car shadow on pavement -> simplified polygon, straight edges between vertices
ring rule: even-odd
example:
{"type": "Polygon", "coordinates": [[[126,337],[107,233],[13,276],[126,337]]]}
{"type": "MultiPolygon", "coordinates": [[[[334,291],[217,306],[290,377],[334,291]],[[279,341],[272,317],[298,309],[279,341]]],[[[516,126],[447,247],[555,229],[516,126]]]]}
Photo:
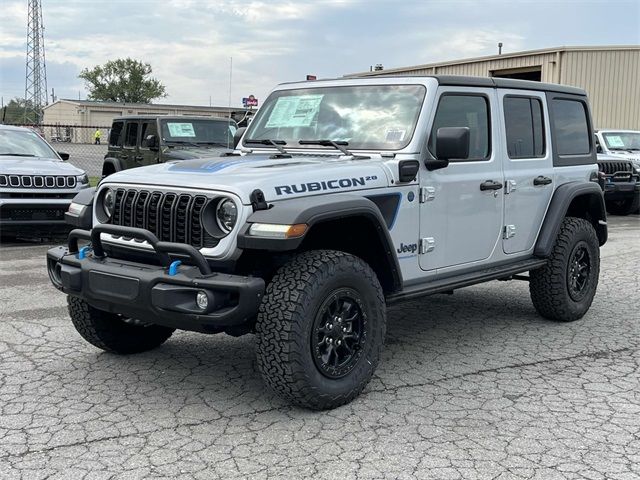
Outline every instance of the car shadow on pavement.
{"type": "MultiPolygon", "coordinates": [[[[465,292],[451,296],[434,296],[389,309],[387,344],[376,374],[365,392],[423,384],[475,371],[518,363],[527,356],[527,345],[535,344],[535,333],[544,322],[526,301],[513,302],[491,290],[482,287],[471,293],[465,292]]],[[[93,374],[87,376],[89,389],[103,389],[106,383],[133,402],[155,403],[175,412],[188,404],[190,410],[209,409],[219,412],[254,412],[287,406],[264,385],[256,367],[254,335],[236,338],[225,335],[209,336],[186,332],[177,332],[164,345],[153,351],[131,356],[122,356],[105,353],[83,356],[93,374]]]]}

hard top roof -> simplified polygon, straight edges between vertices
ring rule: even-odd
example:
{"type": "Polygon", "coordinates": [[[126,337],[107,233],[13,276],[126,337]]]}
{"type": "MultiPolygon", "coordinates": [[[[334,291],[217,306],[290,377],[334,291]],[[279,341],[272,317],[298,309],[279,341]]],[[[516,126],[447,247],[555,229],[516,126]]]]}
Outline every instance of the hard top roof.
{"type": "Polygon", "coordinates": [[[124,116],[115,117],[112,121],[125,120],[150,120],[157,119],[180,120],[208,120],[220,122],[230,122],[234,123],[236,122],[232,119],[225,117],[197,116],[199,115],[128,115],[124,116]]]}
{"type": "Polygon", "coordinates": [[[378,80],[382,83],[391,83],[390,80],[397,79],[416,79],[435,78],[439,85],[448,86],[463,86],[493,88],[518,89],[541,91],[546,91],[586,96],[586,92],[580,88],[564,85],[538,82],[534,81],[511,79],[507,78],[449,75],[376,75],[371,74],[354,77],[344,77],[332,79],[321,79],[313,81],[301,82],[288,82],[280,85],[298,84],[307,84],[311,86],[317,82],[321,82],[325,80],[333,82],[337,81],[346,83],[357,84],[359,80],[367,80],[368,85],[373,80],[378,80]]]}

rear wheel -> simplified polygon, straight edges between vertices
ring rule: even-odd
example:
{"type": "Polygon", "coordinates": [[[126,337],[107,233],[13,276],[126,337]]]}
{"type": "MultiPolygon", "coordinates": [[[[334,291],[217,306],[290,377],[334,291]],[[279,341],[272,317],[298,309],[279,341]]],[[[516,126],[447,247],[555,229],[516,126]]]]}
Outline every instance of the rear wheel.
{"type": "Polygon", "coordinates": [[[259,311],[256,327],[258,367],[266,383],[281,396],[298,405],[314,409],[329,409],[347,403],[357,396],[370,380],[379,360],[383,346],[386,326],[385,304],[382,289],[374,272],[363,260],[343,252],[324,250],[318,250],[300,254],[279,270],[269,285],[259,311]]]}
{"type": "Polygon", "coordinates": [[[107,312],[94,308],[85,301],[77,297],[68,296],[68,309],[73,325],[83,338],[96,347],[109,352],[121,354],[130,354],[143,352],[153,349],[165,342],[173,333],[175,329],[156,325],[139,324],[132,320],[124,318],[120,315],[107,312]]]}
{"type": "Polygon", "coordinates": [[[534,306],[541,315],[552,320],[563,321],[573,321],[579,319],[588,311],[596,292],[599,274],[599,244],[595,230],[590,222],[581,218],[567,217],[563,221],[551,255],[546,265],[530,272],[530,293],[534,306]]]}

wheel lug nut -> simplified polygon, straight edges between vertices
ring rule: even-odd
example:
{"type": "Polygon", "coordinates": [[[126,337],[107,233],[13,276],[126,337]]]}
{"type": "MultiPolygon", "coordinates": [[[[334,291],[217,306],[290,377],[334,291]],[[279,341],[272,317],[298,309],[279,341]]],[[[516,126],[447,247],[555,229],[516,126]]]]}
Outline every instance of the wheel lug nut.
{"type": "Polygon", "coordinates": [[[342,330],[345,334],[347,332],[347,328],[345,327],[344,326],[342,330]]]}
{"type": "Polygon", "coordinates": [[[337,345],[341,345],[342,341],[341,343],[341,340],[337,340],[336,343],[337,345]]]}
{"type": "Polygon", "coordinates": [[[329,344],[333,343],[333,339],[331,338],[330,337],[327,341],[329,344]]]}

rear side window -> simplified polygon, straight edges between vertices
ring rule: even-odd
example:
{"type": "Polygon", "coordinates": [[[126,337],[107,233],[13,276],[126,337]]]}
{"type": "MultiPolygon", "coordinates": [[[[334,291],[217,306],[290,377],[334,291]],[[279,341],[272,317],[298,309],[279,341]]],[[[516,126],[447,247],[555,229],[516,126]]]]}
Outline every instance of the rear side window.
{"type": "Polygon", "coordinates": [[[553,99],[552,104],[554,119],[554,133],[556,141],[558,155],[586,155],[590,153],[590,134],[588,126],[587,115],[584,103],[580,101],[567,99],[553,99]]]}
{"type": "Polygon", "coordinates": [[[506,132],[507,150],[509,157],[513,159],[522,158],[530,158],[543,157],[545,152],[545,144],[543,124],[542,106],[541,102],[538,98],[528,97],[520,97],[508,96],[504,98],[504,111],[506,132]]]}
{"type": "Polygon", "coordinates": [[[112,126],[111,131],[109,137],[109,146],[119,146],[123,128],[124,124],[123,122],[114,122],[112,126]]]}
{"type": "Polygon", "coordinates": [[[485,96],[477,95],[454,94],[445,94],[440,98],[429,141],[429,150],[435,157],[435,144],[437,129],[444,127],[468,127],[470,131],[470,139],[469,158],[461,161],[478,160],[483,160],[488,158],[490,154],[490,132],[489,127],[490,123],[488,102],[485,96]]]}
{"type": "Polygon", "coordinates": [[[127,123],[125,139],[124,144],[125,147],[135,147],[137,143],[138,127],[139,123],[127,123]]]}

